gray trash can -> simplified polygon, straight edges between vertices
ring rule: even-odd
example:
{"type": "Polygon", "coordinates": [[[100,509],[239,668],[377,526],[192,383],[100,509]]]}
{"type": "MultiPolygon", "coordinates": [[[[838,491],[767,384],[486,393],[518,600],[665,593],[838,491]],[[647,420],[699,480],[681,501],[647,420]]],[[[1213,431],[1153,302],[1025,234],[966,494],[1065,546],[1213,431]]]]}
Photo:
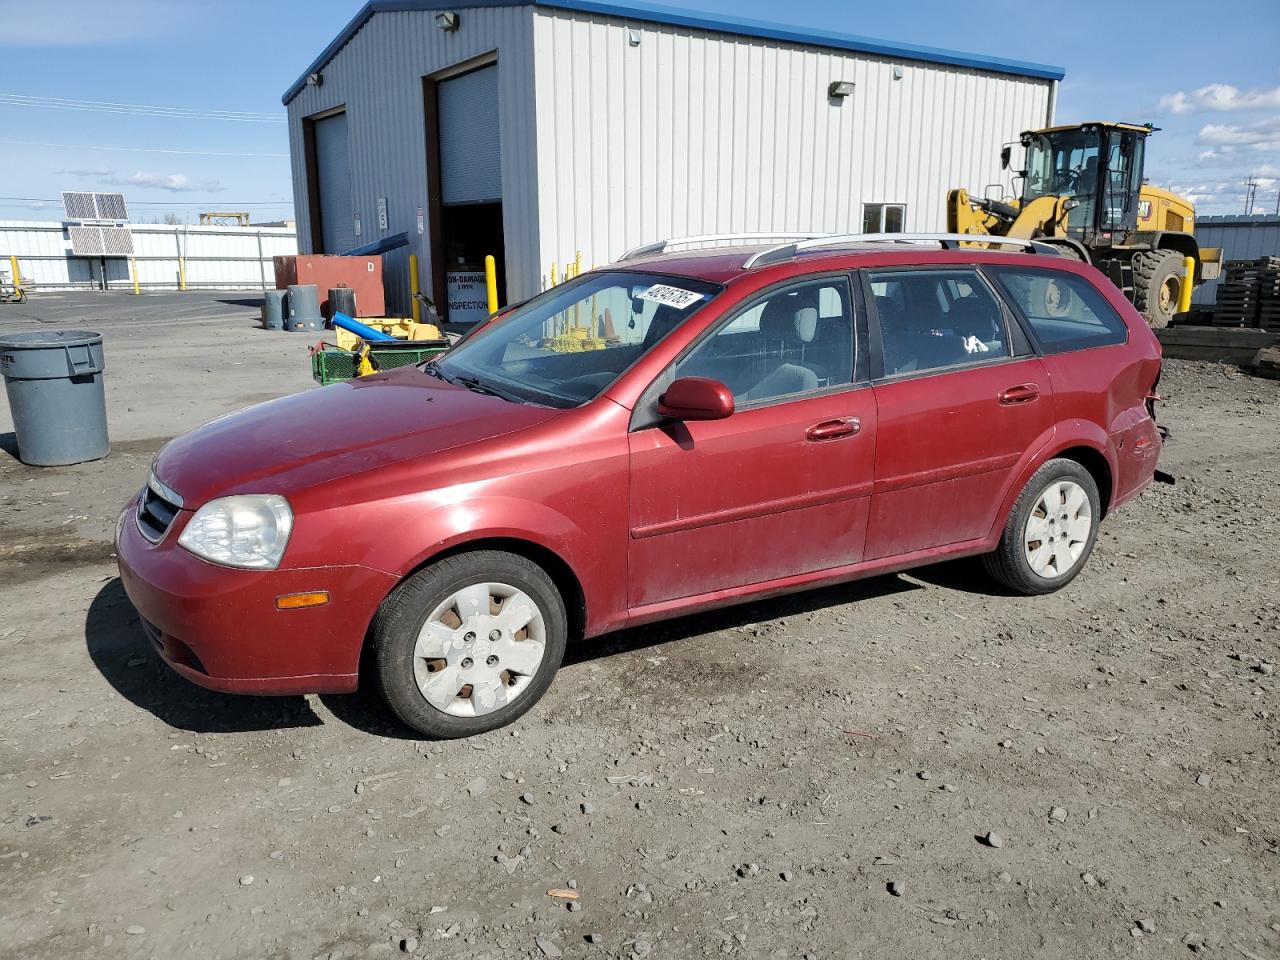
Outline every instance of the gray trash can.
{"type": "Polygon", "coordinates": [[[83,330],[41,331],[0,334],[0,367],[16,432],[20,460],[27,464],[41,466],[65,465],[104,458],[110,451],[105,408],[103,339],[100,334],[83,330]]]}
{"type": "Polygon", "coordinates": [[[284,318],[286,310],[287,290],[274,289],[276,290],[266,290],[264,294],[264,304],[262,310],[262,325],[265,329],[274,330],[284,330],[284,318]]]}

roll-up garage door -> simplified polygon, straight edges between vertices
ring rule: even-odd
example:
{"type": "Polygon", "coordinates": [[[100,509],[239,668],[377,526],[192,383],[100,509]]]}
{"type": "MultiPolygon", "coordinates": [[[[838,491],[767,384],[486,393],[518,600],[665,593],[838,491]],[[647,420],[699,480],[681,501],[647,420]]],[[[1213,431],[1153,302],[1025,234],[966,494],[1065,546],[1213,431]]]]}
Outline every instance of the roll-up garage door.
{"type": "Polygon", "coordinates": [[[345,112],[314,121],[316,175],[321,219],[322,253],[340,254],[355,247],[350,167],[349,160],[347,118],[345,112]]]}
{"type": "Polygon", "coordinates": [[[441,158],[441,193],[444,204],[488,202],[500,201],[502,195],[501,183],[498,117],[498,67],[494,65],[440,82],[438,89],[439,135],[441,158]]]}

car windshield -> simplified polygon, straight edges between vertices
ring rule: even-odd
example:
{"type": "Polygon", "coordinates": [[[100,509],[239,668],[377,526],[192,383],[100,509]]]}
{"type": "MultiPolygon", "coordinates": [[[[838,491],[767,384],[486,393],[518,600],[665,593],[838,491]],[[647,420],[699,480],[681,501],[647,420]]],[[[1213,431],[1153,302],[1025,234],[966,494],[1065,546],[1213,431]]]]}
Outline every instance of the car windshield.
{"type": "Polygon", "coordinates": [[[572,408],[595,398],[637,360],[682,323],[693,316],[721,291],[721,286],[690,278],[618,271],[594,271],[545,292],[497,322],[469,337],[426,370],[447,380],[512,400],[572,408]]]}

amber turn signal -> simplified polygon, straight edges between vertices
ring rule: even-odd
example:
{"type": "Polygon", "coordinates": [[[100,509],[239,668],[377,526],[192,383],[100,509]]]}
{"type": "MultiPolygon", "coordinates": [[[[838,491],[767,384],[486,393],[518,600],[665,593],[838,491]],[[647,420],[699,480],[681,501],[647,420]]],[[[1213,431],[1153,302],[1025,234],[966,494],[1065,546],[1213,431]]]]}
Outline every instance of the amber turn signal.
{"type": "Polygon", "coordinates": [[[278,596],[275,601],[277,609],[282,610],[297,609],[324,605],[329,602],[330,596],[327,591],[297,593],[278,596]]]}

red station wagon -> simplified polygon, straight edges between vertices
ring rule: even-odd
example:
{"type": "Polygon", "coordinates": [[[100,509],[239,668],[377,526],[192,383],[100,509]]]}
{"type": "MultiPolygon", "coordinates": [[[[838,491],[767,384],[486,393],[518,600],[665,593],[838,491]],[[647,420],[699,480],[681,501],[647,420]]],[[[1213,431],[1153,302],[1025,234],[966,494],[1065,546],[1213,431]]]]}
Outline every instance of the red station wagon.
{"type": "Polygon", "coordinates": [[[183,677],[215,690],[262,694],[353,691],[364,671],[403,721],[427,736],[464,737],[509,723],[541,698],[560,665],[567,641],[722,605],[973,555],[1013,591],[1036,595],[1064,587],[1086,563],[1103,516],[1151,483],[1162,442],[1153,414],[1161,348],[1142,318],[1101,273],[1032,243],[1013,253],[961,246],[954,236],[818,238],[775,246],[678,241],[652,245],[552,289],[476,330],[434,362],[290,396],[212,421],[167,445],[117,527],[122,581],[157,652],[183,677]]]}

